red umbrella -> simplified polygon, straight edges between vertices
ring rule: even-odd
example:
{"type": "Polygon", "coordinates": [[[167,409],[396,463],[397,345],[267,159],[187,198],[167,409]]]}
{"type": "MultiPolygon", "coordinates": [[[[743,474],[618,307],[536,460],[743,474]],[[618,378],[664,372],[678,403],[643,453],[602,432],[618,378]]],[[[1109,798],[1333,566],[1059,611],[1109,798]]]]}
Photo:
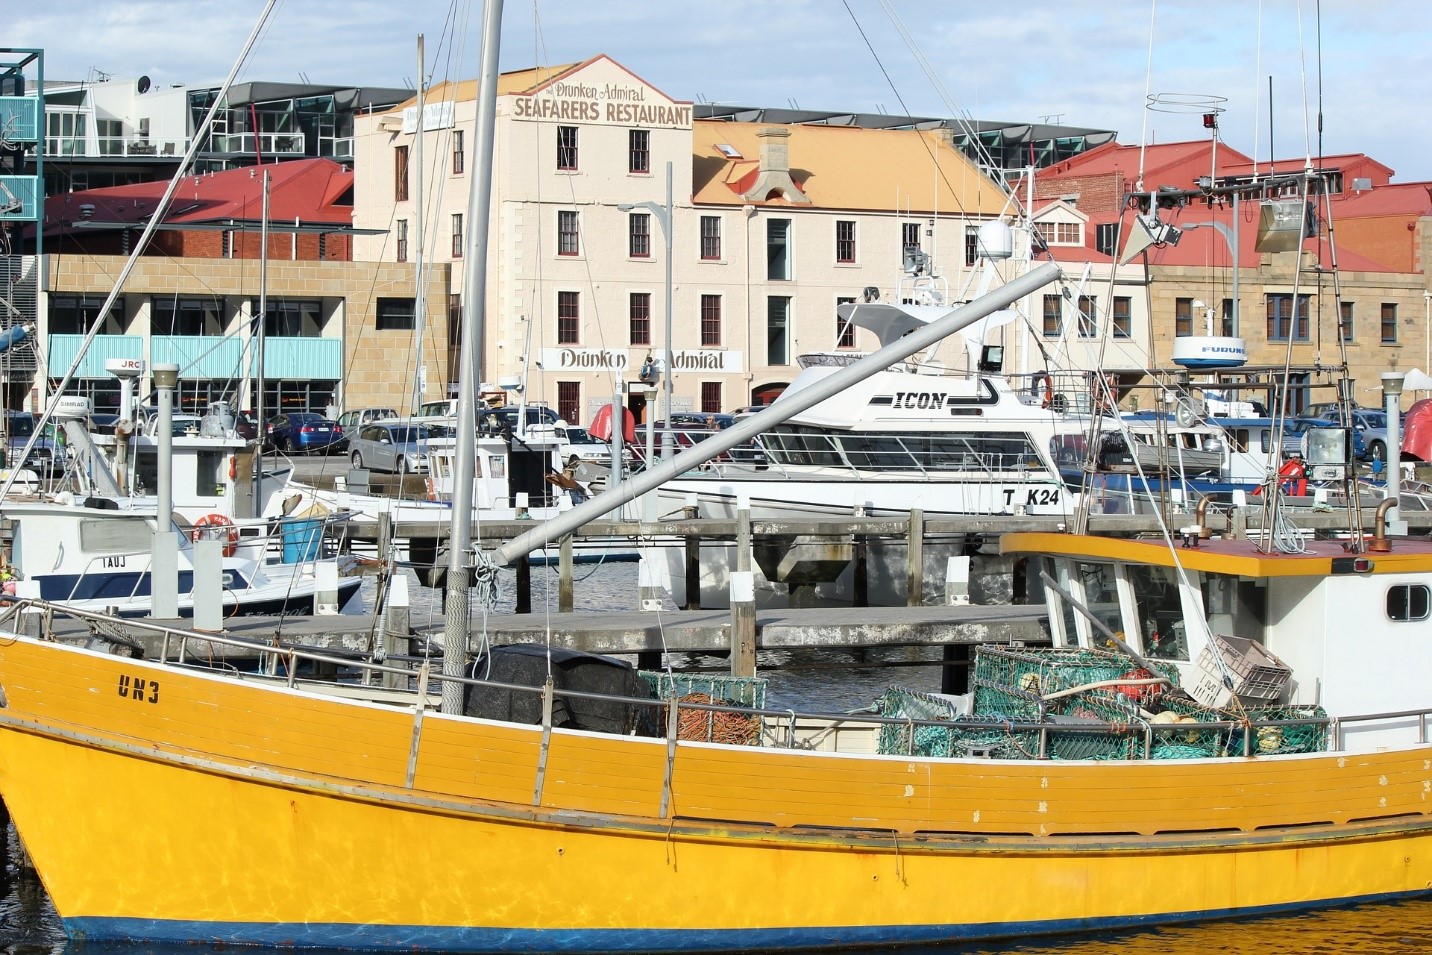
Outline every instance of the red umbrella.
{"type": "MultiPolygon", "coordinates": [[[[611,412],[612,405],[604,404],[595,413],[587,430],[595,438],[600,441],[610,441],[612,435],[611,412]]],[[[622,408],[622,433],[624,442],[631,445],[635,440],[635,419],[633,413],[628,409],[622,408]]]]}
{"type": "Polygon", "coordinates": [[[1403,426],[1402,452],[1423,461],[1432,461],[1432,399],[1423,399],[1416,402],[1410,407],[1405,416],[1403,426]]]}

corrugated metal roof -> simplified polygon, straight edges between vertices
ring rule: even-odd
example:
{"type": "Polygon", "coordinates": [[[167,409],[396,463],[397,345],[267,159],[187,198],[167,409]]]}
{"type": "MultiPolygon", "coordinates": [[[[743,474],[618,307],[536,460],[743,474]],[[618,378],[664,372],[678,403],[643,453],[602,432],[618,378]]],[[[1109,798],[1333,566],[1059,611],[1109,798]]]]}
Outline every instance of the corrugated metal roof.
{"type": "MultiPolygon", "coordinates": [[[[263,172],[270,173],[269,208],[271,221],[352,226],[352,206],[337,204],[352,191],[353,171],[329,159],[318,158],[186,176],[175,191],[166,224],[204,223],[233,220],[257,222],[261,217],[263,172]]],[[[107,223],[142,223],[152,215],[169,183],[149,182],[69,193],[46,198],[46,233],[64,229],[71,223],[84,219],[107,223]],[[93,207],[87,216],[82,211],[83,205],[93,207]]]]}
{"type": "MultiPolygon", "coordinates": [[[[898,209],[923,215],[961,212],[993,216],[1005,209],[1005,197],[999,186],[981,172],[937,131],[872,129],[832,125],[781,125],[791,134],[787,141],[792,178],[814,205],[821,208],[878,211],[898,209]]],[[[694,200],[697,204],[742,205],[741,182],[749,184],[760,164],[759,132],[776,124],[698,120],[693,122],[694,200]],[[732,146],[740,158],[727,156],[721,145],[732,146]]]]}

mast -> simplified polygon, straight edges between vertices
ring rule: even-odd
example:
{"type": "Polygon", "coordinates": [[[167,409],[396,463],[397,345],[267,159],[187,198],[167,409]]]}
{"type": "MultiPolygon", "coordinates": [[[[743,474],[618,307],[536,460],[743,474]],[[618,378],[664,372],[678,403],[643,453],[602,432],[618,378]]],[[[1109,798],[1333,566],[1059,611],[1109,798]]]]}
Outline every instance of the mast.
{"type": "MultiPolygon", "coordinates": [[[[487,251],[491,199],[502,0],[486,0],[484,6],[479,88],[473,148],[473,179],[468,208],[468,241],[464,256],[462,319],[451,527],[445,608],[443,676],[462,676],[467,657],[472,559],[472,521],[476,444],[476,393],[485,318],[487,251]]],[[[461,713],[463,706],[462,685],[452,680],[443,680],[442,711],[449,714],[461,713]]]]}
{"type": "MultiPolygon", "coordinates": [[[[53,414],[55,399],[62,395],[75,376],[141,255],[147,247],[154,232],[162,223],[181,180],[208,136],[215,116],[224,103],[228,92],[262,32],[278,0],[267,0],[257,22],[199,126],[196,130],[175,172],[139,237],[79,347],[71,364],[53,391],[53,396],[42,412],[33,433],[19,456],[19,460],[27,460],[53,414]]],[[[14,467],[0,488],[0,499],[7,496],[21,469],[14,467]]]]}
{"type": "Polygon", "coordinates": [[[269,172],[266,168],[262,178],[261,209],[260,288],[259,292],[257,326],[255,333],[254,364],[256,368],[255,429],[258,448],[252,480],[252,499],[256,514],[262,500],[263,451],[265,434],[264,399],[265,383],[264,366],[265,336],[267,305],[267,256],[269,221],[269,172]]]}
{"type": "Polygon", "coordinates": [[[414,376],[412,409],[415,413],[422,403],[424,370],[423,343],[426,324],[426,300],[424,223],[425,213],[423,188],[425,172],[424,163],[425,115],[425,70],[424,35],[417,36],[417,56],[418,66],[416,100],[416,122],[413,166],[417,171],[414,193],[414,225],[416,293],[414,307],[414,349],[416,358],[414,376]]]}

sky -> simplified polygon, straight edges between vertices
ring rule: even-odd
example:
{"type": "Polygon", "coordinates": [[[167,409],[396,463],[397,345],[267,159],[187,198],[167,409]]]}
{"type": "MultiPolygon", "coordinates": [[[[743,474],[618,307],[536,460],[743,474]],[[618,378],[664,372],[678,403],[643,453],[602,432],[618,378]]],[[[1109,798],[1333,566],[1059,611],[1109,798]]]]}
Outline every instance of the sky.
{"type": "MultiPolygon", "coordinates": [[[[1259,160],[1362,151],[1393,169],[1396,182],[1432,181],[1432,126],[1419,115],[1432,101],[1432,19],[1423,0],[1025,0],[1017,4],[940,0],[735,0],[701,4],[680,0],[507,0],[499,59],[503,70],[578,62],[604,52],[673,99],[739,105],[1053,123],[1115,131],[1129,145],[1204,138],[1201,114],[1217,108],[1223,142],[1259,160]]],[[[50,79],[150,78],[154,85],[218,83],[228,73],[265,7],[263,0],[50,0],[9,10],[0,44],[43,49],[50,79]]],[[[238,79],[410,87],[417,77],[416,36],[424,33],[430,82],[476,76],[482,4],[431,0],[280,0],[238,79]]]]}

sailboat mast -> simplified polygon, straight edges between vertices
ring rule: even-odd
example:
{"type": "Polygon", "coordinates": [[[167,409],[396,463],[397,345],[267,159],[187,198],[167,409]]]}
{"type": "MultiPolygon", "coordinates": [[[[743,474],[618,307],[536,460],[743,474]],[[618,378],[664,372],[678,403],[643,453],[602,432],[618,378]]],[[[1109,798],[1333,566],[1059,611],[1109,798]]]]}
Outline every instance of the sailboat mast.
{"type": "MultiPolygon", "coordinates": [[[[476,447],[476,395],[485,317],[487,254],[495,132],[495,123],[502,0],[485,0],[479,86],[473,149],[473,179],[468,208],[468,242],[465,251],[453,495],[445,610],[443,675],[462,676],[467,655],[472,557],[472,513],[476,447]]],[[[450,714],[461,713],[463,706],[462,684],[445,679],[442,694],[442,712],[450,714]]]]}
{"type": "Polygon", "coordinates": [[[414,340],[415,364],[412,408],[415,413],[422,403],[424,370],[423,342],[426,325],[426,275],[424,225],[425,214],[424,197],[425,81],[424,34],[417,37],[417,57],[416,122],[413,166],[417,171],[414,193],[414,206],[415,272],[416,284],[414,308],[414,340]]]}
{"type": "Polygon", "coordinates": [[[256,388],[255,405],[255,430],[258,447],[252,479],[252,497],[255,513],[261,505],[262,497],[263,449],[266,430],[264,408],[265,381],[264,368],[265,336],[267,308],[267,280],[269,213],[269,171],[265,169],[262,179],[260,243],[260,285],[255,334],[254,360],[256,388]]]}

